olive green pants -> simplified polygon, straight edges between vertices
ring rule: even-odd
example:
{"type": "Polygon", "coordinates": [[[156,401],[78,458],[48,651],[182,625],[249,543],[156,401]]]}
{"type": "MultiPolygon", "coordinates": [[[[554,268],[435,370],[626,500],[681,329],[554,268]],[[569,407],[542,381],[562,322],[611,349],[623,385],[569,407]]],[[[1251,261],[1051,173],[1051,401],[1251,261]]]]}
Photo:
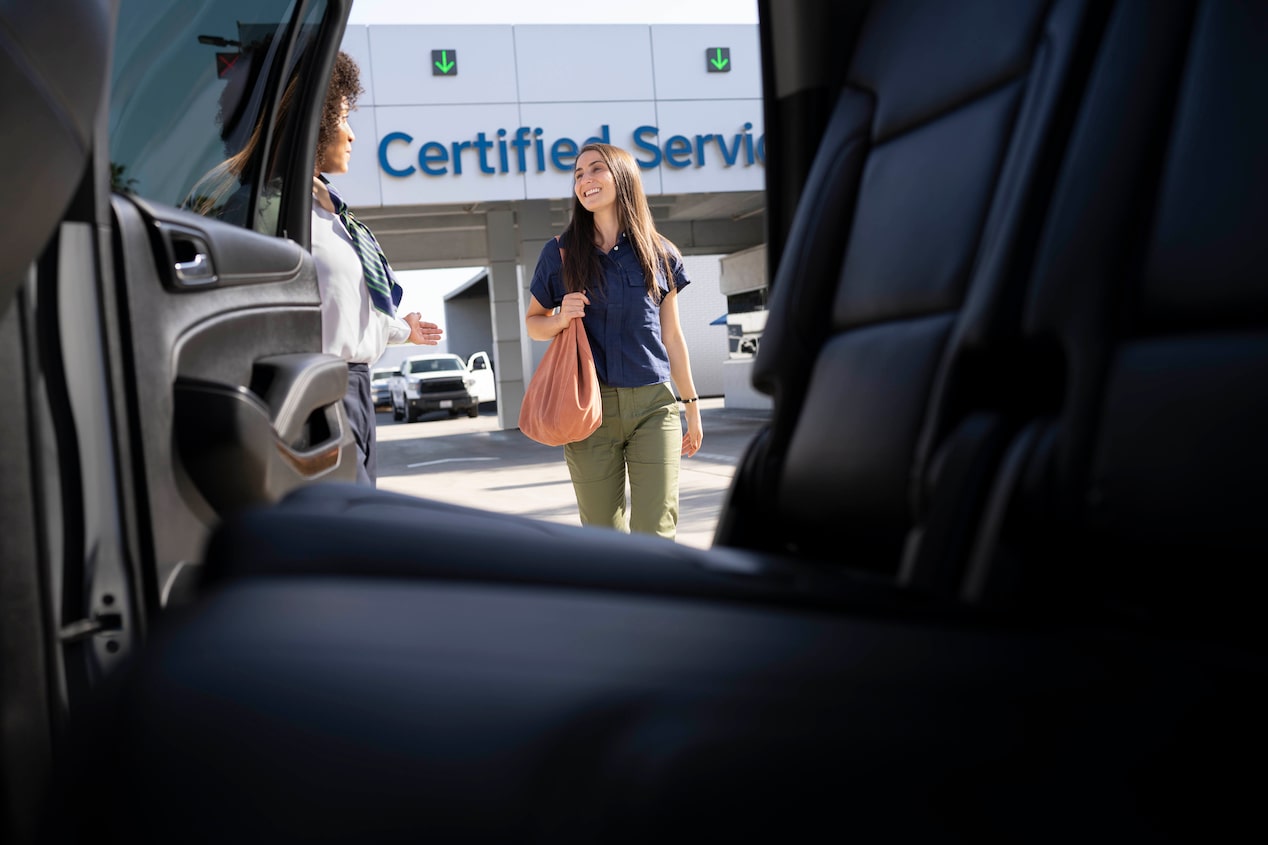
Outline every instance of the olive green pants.
{"type": "Polygon", "coordinates": [[[603,423],[588,439],[563,447],[583,525],[605,526],[675,539],[679,508],[679,472],[682,436],[679,408],[668,382],[639,388],[614,388],[602,385],[603,423]],[[629,483],[629,502],[627,522],[626,487],[627,475],[629,483]]]}

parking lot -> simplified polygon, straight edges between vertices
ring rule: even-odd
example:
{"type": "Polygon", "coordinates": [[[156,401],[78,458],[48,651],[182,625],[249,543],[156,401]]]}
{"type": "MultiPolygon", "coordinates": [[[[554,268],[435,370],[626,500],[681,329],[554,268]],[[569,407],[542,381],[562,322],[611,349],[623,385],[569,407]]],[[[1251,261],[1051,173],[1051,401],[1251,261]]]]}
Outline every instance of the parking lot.
{"type": "MultiPolygon", "coordinates": [[[[498,430],[495,410],[485,405],[478,418],[452,417],[442,412],[426,414],[416,423],[394,422],[390,412],[378,413],[378,488],[504,513],[521,515],[566,524],[580,524],[562,447],[549,447],[533,442],[516,430],[498,430]]],[[[726,408],[722,397],[701,399],[704,442],[696,456],[681,461],[679,543],[702,548],[710,546],[721,506],[739,459],[770,413],[762,410],[726,408]]]]}

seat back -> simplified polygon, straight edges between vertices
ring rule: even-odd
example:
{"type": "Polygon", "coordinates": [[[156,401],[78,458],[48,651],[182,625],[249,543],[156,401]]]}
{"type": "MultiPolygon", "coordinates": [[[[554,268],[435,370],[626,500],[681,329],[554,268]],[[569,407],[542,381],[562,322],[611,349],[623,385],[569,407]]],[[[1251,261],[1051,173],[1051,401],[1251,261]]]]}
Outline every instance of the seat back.
{"type": "Polygon", "coordinates": [[[911,583],[947,579],[967,548],[968,537],[927,537],[952,529],[962,508],[973,508],[971,488],[984,489],[1011,422],[1030,411],[997,406],[985,417],[970,421],[964,411],[978,396],[993,395],[1017,355],[1012,342],[1023,274],[1036,226],[1036,203],[1052,176],[1097,38],[1101,13],[1080,0],[948,3],[878,2],[870,8],[773,281],[769,319],[754,371],[754,385],[775,397],[771,428],[752,448],[738,472],[715,539],[717,544],[782,551],[903,577],[911,583]],[[958,446],[940,449],[950,432],[958,446]]]}
{"type": "Polygon", "coordinates": [[[1038,416],[1012,439],[973,552],[964,594],[976,601],[1076,602],[1089,596],[1115,611],[1178,620],[1241,624],[1258,598],[1268,538],[1258,525],[1268,500],[1268,283],[1268,119],[1260,102],[1268,80],[1268,7],[1261,3],[1158,4],[1134,0],[1116,6],[1043,233],[1022,327],[1031,340],[1058,349],[1063,368],[1062,400],[1052,413],[1038,416]]]}
{"type": "Polygon", "coordinates": [[[6,188],[11,197],[20,198],[22,213],[11,215],[0,231],[0,310],[7,306],[11,294],[22,279],[22,273],[49,240],[83,178],[91,155],[94,123],[102,103],[111,31],[109,11],[102,3],[51,0],[38,4],[6,4],[0,11],[0,80],[5,96],[5,119],[21,123],[21,129],[0,134],[0,154],[7,165],[6,188]]]}

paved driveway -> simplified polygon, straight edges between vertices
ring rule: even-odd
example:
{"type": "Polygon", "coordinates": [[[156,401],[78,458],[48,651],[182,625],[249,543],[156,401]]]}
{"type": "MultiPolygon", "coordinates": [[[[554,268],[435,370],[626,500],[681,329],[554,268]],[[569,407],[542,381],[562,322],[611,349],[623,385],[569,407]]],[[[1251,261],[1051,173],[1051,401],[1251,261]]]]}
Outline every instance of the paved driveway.
{"type": "MultiPolygon", "coordinates": [[[[444,413],[431,413],[415,423],[393,422],[390,413],[378,413],[379,489],[438,499],[502,513],[516,514],[567,524],[579,524],[575,503],[561,447],[552,448],[535,443],[516,430],[498,431],[494,411],[484,409],[478,418],[450,417],[444,413]]],[[[705,436],[701,451],[691,459],[682,459],[678,542],[701,548],[711,545],[718,514],[738,461],[761,425],[769,419],[769,412],[726,408],[722,398],[700,400],[705,436]]]]}

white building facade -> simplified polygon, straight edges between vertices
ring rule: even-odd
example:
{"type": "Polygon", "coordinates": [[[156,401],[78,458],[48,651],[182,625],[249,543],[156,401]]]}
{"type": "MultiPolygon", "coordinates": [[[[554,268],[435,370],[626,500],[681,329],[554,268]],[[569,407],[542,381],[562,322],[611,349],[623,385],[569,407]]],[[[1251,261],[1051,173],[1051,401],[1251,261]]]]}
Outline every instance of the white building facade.
{"type": "Polygon", "coordinates": [[[522,321],[534,264],[542,244],[565,226],[571,199],[572,168],[578,148],[593,139],[623,147],[635,157],[660,230],[683,250],[696,283],[683,294],[684,322],[700,392],[719,396],[725,389],[721,366],[728,356],[725,326],[709,324],[728,309],[718,282],[718,257],[761,243],[765,155],[757,26],[666,25],[378,26],[348,26],[342,46],[360,65],[364,91],[350,120],[356,139],[350,173],[338,180],[342,196],[372,227],[398,269],[476,265],[488,266],[489,313],[502,426],[514,427],[524,387],[545,345],[527,340],[522,321]]]}

